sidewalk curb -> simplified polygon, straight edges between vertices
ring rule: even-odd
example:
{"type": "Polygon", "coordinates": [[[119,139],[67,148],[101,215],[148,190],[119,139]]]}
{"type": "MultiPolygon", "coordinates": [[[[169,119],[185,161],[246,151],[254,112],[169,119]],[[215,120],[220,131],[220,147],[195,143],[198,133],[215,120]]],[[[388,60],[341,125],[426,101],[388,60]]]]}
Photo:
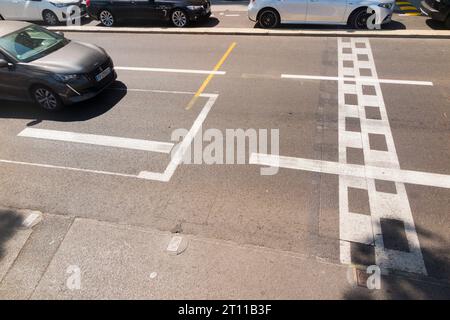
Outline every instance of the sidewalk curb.
{"type": "Polygon", "coordinates": [[[87,27],[83,26],[79,27],[75,26],[69,27],[60,26],[62,27],[48,27],[48,29],[53,31],[72,32],[101,33],[122,33],[145,34],[180,34],[203,35],[217,35],[270,36],[290,36],[313,37],[360,37],[383,38],[414,38],[437,39],[450,39],[450,30],[379,30],[375,31],[365,30],[361,31],[349,30],[274,30],[243,28],[198,28],[186,29],[164,28],[139,28],[125,27],[109,28],[94,26],[87,27]]]}

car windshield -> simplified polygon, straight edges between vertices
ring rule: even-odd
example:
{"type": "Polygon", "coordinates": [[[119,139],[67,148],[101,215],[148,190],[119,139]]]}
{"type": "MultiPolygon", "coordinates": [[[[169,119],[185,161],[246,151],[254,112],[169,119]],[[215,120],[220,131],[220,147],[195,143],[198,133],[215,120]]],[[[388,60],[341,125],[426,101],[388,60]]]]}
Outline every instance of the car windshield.
{"type": "Polygon", "coordinates": [[[43,28],[36,26],[29,26],[0,38],[0,47],[20,62],[29,62],[40,58],[66,45],[69,41],[62,36],[55,33],[50,32],[43,28]]]}

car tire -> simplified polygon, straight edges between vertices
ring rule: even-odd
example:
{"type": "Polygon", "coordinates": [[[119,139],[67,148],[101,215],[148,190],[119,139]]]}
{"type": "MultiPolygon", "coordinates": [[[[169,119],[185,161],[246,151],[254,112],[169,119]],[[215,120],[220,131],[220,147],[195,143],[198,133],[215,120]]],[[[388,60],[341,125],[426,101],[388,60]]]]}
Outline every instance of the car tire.
{"type": "Polygon", "coordinates": [[[280,23],[280,17],[277,11],[273,9],[263,9],[263,10],[258,16],[258,23],[260,27],[265,28],[276,28],[280,23]]]}
{"type": "Polygon", "coordinates": [[[49,26],[55,26],[59,24],[59,20],[55,13],[49,10],[45,10],[42,15],[43,19],[44,22],[49,26]]]}
{"type": "Polygon", "coordinates": [[[173,10],[170,17],[171,17],[171,21],[174,26],[179,28],[183,28],[187,26],[189,23],[189,19],[185,11],[184,11],[180,9],[177,9],[173,10]]]}
{"type": "Polygon", "coordinates": [[[106,27],[113,27],[116,23],[115,16],[109,10],[105,9],[103,10],[101,10],[98,16],[99,16],[99,19],[102,25],[106,27]]]}
{"type": "Polygon", "coordinates": [[[0,15],[0,21],[3,20],[5,20],[1,14],[0,15]]]}
{"type": "Polygon", "coordinates": [[[31,90],[31,94],[33,99],[37,106],[47,111],[57,111],[63,108],[64,106],[60,98],[54,91],[47,87],[40,85],[36,85],[31,90]]]}
{"type": "Polygon", "coordinates": [[[348,22],[348,26],[354,29],[368,29],[367,21],[368,19],[371,15],[370,13],[367,13],[367,9],[363,8],[359,9],[358,9],[352,13],[350,17],[348,22]]]}
{"type": "Polygon", "coordinates": [[[450,14],[445,21],[445,23],[444,23],[446,28],[449,29],[450,29],[450,14]]]}

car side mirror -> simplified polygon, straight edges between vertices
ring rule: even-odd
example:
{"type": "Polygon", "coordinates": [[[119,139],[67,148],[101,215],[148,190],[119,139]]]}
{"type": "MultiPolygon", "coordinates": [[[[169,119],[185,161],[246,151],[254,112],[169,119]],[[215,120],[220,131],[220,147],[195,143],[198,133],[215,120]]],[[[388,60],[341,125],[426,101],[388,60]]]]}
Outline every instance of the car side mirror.
{"type": "Polygon", "coordinates": [[[54,32],[62,37],[64,37],[64,33],[60,31],[58,31],[54,32]]]}
{"type": "Polygon", "coordinates": [[[5,60],[4,59],[0,59],[0,68],[2,68],[9,67],[9,63],[5,60]]]}
{"type": "Polygon", "coordinates": [[[15,65],[9,62],[4,59],[1,59],[0,57],[0,69],[3,68],[8,68],[9,70],[13,70],[15,67],[15,65]]]}

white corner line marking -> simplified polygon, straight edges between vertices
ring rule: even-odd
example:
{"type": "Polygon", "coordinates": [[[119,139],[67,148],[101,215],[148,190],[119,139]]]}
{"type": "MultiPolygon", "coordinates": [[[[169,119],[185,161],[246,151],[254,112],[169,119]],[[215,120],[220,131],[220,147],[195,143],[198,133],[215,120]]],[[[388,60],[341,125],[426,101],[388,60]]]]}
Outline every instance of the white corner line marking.
{"type": "Polygon", "coordinates": [[[162,142],[136,139],[90,134],[86,134],[71,132],[52,130],[32,128],[27,128],[18,134],[18,136],[23,137],[42,139],[59,141],[80,143],[103,146],[120,148],[129,149],[163,153],[170,153],[174,145],[173,143],[162,142]]]}
{"type": "Polygon", "coordinates": [[[183,161],[183,157],[186,151],[191,145],[194,138],[201,128],[207,116],[215,102],[219,94],[201,94],[200,96],[209,98],[205,105],[197,117],[193,124],[191,128],[181,142],[177,147],[171,156],[171,160],[167,167],[163,173],[158,173],[146,171],[139,172],[138,178],[162,181],[163,182],[169,182],[177,168],[183,161]]]}
{"type": "Polygon", "coordinates": [[[427,81],[402,80],[390,79],[381,79],[369,77],[336,77],[324,76],[302,75],[286,74],[282,74],[280,78],[287,79],[315,80],[341,81],[355,81],[371,83],[380,83],[397,84],[412,85],[433,86],[433,82],[427,81]]]}
{"type": "Polygon", "coordinates": [[[119,66],[114,68],[116,70],[132,71],[147,72],[155,72],[176,73],[198,74],[209,74],[220,75],[224,75],[227,73],[224,71],[203,70],[191,69],[180,69],[160,68],[156,68],[134,67],[127,67],[119,66]]]}
{"type": "Polygon", "coordinates": [[[416,171],[360,165],[310,159],[290,157],[266,154],[252,153],[248,164],[252,164],[292,169],[321,173],[367,178],[397,182],[450,189],[450,175],[439,174],[416,171]]]}

